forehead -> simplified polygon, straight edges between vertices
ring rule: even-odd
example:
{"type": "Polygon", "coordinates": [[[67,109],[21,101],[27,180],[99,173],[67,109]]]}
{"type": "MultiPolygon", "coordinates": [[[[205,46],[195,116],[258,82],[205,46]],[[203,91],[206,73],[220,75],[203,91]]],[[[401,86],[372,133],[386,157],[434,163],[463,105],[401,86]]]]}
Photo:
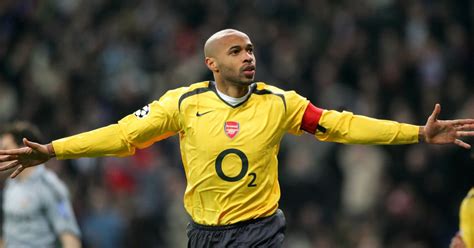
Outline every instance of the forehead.
{"type": "Polygon", "coordinates": [[[10,146],[15,145],[15,141],[13,135],[9,134],[2,134],[4,135],[0,135],[0,147],[12,147],[10,146]]]}
{"type": "Polygon", "coordinates": [[[243,46],[252,45],[250,38],[246,35],[242,33],[238,32],[231,32],[233,33],[228,33],[223,35],[219,40],[218,38],[218,43],[221,49],[227,50],[228,49],[235,46],[243,46]]]}

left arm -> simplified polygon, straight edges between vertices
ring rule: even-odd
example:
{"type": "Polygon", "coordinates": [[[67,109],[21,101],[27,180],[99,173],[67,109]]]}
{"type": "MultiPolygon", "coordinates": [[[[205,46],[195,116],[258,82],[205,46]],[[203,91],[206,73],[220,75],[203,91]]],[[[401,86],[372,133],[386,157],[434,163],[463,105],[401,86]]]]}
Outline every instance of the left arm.
{"type": "Polygon", "coordinates": [[[66,232],[61,234],[60,237],[61,244],[63,248],[81,248],[81,243],[77,236],[74,235],[66,232]]]}
{"type": "Polygon", "coordinates": [[[309,103],[303,118],[302,129],[308,131],[316,136],[319,140],[353,144],[409,144],[421,142],[425,142],[431,144],[446,144],[453,143],[469,150],[470,145],[459,139],[462,137],[474,136],[474,119],[448,120],[437,120],[441,109],[439,104],[436,104],[434,111],[429,117],[425,126],[418,126],[386,120],[381,120],[359,115],[355,115],[349,112],[339,112],[331,110],[323,110],[315,107],[309,103]],[[316,116],[319,118],[306,118],[309,116],[316,116]],[[310,125],[308,125],[308,120],[313,119],[310,125]]]}
{"type": "Polygon", "coordinates": [[[80,238],[81,234],[69,197],[69,192],[65,184],[54,174],[49,174],[44,177],[45,187],[41,194],[41,197],[45,211],[45,216],[62,244],[62,247],[67,248],[81,248],[81,243],[80,238]]]}
{"type": "Polygon", "coordinates": [[[420,127],[413,125],[400,123],[393,121],[376,119],[354,114],[350,112],[341,112],[330,110],[324,110],[318,125],[320,128],[315,132],[315,137],[322,141],[326,141],[350,144],[408,144],[417,143],[419,139],[419,131],[420,127]]]}

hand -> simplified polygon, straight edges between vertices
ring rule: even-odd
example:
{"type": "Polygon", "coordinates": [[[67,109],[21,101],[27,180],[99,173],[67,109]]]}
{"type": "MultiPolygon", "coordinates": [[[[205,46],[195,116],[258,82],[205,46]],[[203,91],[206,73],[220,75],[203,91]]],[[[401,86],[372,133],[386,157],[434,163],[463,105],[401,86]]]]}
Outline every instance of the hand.
{"type": "Polygon", "coordinates": [[[5,150],[0,150],[0,163],[5,162],[11,162],[7,164],[0,166],[0,171],[4,171],[12,168],[19,167],[9,177],[14,178],[26,168],[30,167],[44,163],[54,156],[54,151],[51,144],[45,145],[29,141],[25,137],[23,140],[25,147],[15,149],[5,150]]]}
{"type": "Polygon", "coordinates": [[[441,110],[441,106],[438,104],[436,104],[433,113],[429,117],[425,126],[420,128],[420,136],[426,143],[433,144],[446,144],[453,143],[464,148],[469,149],[472,147],[468,144],[459,139],[461,137],[470,137],[474,136],[474,119],[441,120],[438,120],[438,116],[441,110]]]}
{"type": "Polygon", "coordinates": [[[466,248],[465,244],[462,239],[460,235],[459,234],[459,233],[455,235],[451,240],[451,242],[449,248],[466,248]]]}

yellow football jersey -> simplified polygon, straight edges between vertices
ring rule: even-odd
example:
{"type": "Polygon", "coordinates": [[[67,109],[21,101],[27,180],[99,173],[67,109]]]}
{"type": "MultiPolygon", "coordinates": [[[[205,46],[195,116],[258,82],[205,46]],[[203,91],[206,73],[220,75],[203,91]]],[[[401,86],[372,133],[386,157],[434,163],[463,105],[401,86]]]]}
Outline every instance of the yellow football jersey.
{"type": "Polygon", "coordinates": [[[463,201],[460,208],[460,226],[461,236],[466,245],[466,248],[474,248],[474,188],[471,189],[463,201]]]}
{"type": "MultiPolygon", "coordinates": [[[[261,83],[251,84],[251,93],[245,101],[235,106],[231,106],[219,97],[213,82],[207,81],[169,91],[159,99],[121,120],[117,124],[52,142],[58,159],[103,156],[124,156],[133,154],[136,148],[143,148],[174,134],[179,134],[181,154],[187,180],[187,185],[184,197],[185,208],[195,222],[206,225],[225,225],[271,215],[277,210],[280,196],[280,189],[278,181],[277,156],[281,139],[286,133],[301,134],[301,122],[310,101],[292,91],[286,91],[261,83]]],[[[347,143],[390,144],[415,143],[418,139],[418,127],[416,126],[358,116],[348,112],[324,111],[319,121],[321,125],[316,135],[317,139],[347,143]]]]}

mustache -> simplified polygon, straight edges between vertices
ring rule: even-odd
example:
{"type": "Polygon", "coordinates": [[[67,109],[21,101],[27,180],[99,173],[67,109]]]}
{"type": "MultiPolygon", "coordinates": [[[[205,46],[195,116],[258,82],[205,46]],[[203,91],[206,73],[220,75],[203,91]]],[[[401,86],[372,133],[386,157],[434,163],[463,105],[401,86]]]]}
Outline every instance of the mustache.
{"type": "Polygon", "coordinates": [[[247,65],[245,66],[244,66],[240,69],[243,71],[251,70],[255,70],[256,68],[256,66],[254,65],[247,65]]]}

